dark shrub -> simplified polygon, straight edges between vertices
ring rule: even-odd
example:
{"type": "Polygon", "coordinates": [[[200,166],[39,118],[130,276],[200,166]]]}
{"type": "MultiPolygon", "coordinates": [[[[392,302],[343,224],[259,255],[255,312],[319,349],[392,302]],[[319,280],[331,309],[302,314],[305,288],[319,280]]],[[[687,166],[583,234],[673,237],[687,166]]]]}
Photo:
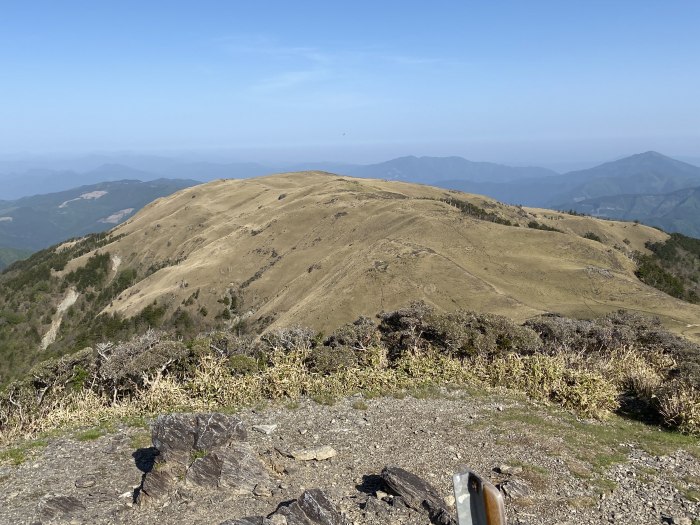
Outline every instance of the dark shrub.
{"type": "Polygon", "coordinates": [[[229,368],[234,375],[249,375],[260,371],[261,365],[258,360],[252,357],[245,355],[235,354],[237,355],[231,355],[228,360],[229,368]]]}
{"type": "Polygon", "coordinates": [[[412,303],[407,307],[391,312],[383,312],[378,315],[380,319],[379,329],[382,341],[387,347],[390,359],[395,359],[407,350],[426,347],[426,341],[423,335],[430,329],[427,319],[434,311],[432,307],[421,301],[412,303]]]}
{"type": "Polygon", "coordinates": [[[536,332],[527,327],[519,326],[509,319],[505,317],[493,314],[481,314],[465,311],[458,311],[453,313],[443,314],[432,314],[427,319],[430,329],[428,333],[432,344],[441,348],[453,356],[462,357],[480,355],[492,357],[502,353],[515,352],[525,355],[535,353],[541,346],[541,342],[536,332]]]}
{"type": "Polygon", "coordinates": [[[411,349],[423,349],[431,345],[441,349],[454,356],[463,357],[477,355],[493,356],[497,354],[513,351],[523,354],[530,354],[538,350],[541,345],[537,333],[527,327],[520,326],[505,317],[492,314],[478,314],[467,311],[459,311],[451,313],[435,313],[433,309],[424,303],[414,303],[410,306],[390,313],[381,314],[381,323],[379,327],[382,337],[389,350],[392,359],[411,349]]]}
{"type": "Polygon", "coordinates": [[[363,316],[352,323],[347,324],[339,328],[328,337],[324,343],[327,346],[332,347],[347,346],[357,350],[362,350],[380,343],[380,334],[376,325],[371,318],[363,316]]]}
{"type": "Polygon", "coordinates": [[[309,370],[320,374],[327,375],[346,369],[357,367],[358,361],[355,349],[345,346],[330,347],[326,346],[320,346],[313,349],[306,363],[309,370]]]}
{"type": "Polygon", "coordinates": [[[104,345],[98,346],[97,351],[100,357],[99,370],[98,374],[104,390],[115,393],[132,393],[144,386],[144,379],[157,375],[185,369],[190,365],[191,352],[182,342],[162,340],[163,334],[154,331],[150,331],[128,342],[115,345],[104,345]]]}
{"type": "Polygon", "coordinates": [[[309,328],[301,327],[296,327],[273,330],[264,334],[260,337],[261,342],[270,350],[279,349],[286,351],[290,351],[296,349],[305,347],[310,348],[316,345],[317,335],[315,331],[309,328]]]}

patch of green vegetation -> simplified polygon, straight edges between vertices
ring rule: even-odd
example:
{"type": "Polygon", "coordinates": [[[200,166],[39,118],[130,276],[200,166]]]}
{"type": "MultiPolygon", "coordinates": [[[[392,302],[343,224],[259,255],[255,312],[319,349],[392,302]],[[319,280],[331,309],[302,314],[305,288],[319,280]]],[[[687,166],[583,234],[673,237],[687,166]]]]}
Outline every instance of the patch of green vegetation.
{"type": "Polygon", "coordinates": [[[412,397],[416,399],[439,399],[445,397],[441,390],[439,386],[433,383],[423,383],[414,388],[408,390],[408,394],[412,397]]]}
{"type": "Polygon", "coordinates": [[[0,247],[0,271],[15,262],[21,260],[30,256],[32,252],[30,250],[16,249],[12,248],[0,247]]]}
{"type": "Polygon", "coordinates": [[[194,463],[197,459],[201,459],[207,456],[208,452],[205,450],[194,450],[191,452],[190,459],[190,463],[194,463]]]}
{"type": "Polygon", "coordinates": [[[150,433],[146,432],[138,432],[140,433],[133,434],[130,439],[130,447],[134,449],[147,448],[152,446],[151,437],[150,433]]]}
{"type": "Polygon", "coordinates": [[[543,438],[554,435],[562,437],[566,453],[572,460],[568,461],[567,465],[572,474],[583,479],[588,479],[590,483],[607,491],[611,485],[604,478],[604,473],[609,467],[627,460],[629,448],[625,444],[632,443],[652,455],[667,455],[681,449],[695,455],[700,453],[700,444],[695,437],[675,432],[668,431],[613,415],[608,421],[601,422],[581,421],[572,415],[555,408],[550,408],[553,417],[546,417],[535,413],[524,407],[512,407],[494,415],[489,421],[487,425],[500,428],[519,429],[537,432],[543,438]]]}
{"type": "Polygon", "coordinates": [[[588,231],[590,232],[586,232],[583,236],[584,238],[603,243],[602,238],[595,233],[588,231]]]}
{"type": "Polygon", "coordinates": [[[563,231],[554,227],[549,226],[545,224],[537,222],[538,221],[533,220],[528,223],[528,228],[541,230],[546,231],[556,232],[563,233],[563,231]]]}
{"type": "Polygon", "coordinates": [[[590,215],[585,213],[579,212],[573,209],[568,209],[570,210],[563,210],[563,212],[573,216],[590,216],[590,215]]]}
{"type": "Polygon", "coordinates": [[[571,497],[566,500],[567,504],[571,507],[577,509],[582,509],[594,507],[596,504],[596,500],[589,496],[577,496],[575,497],[571,497]]]}
{"type": "Polygon", "coordinates": [[[328,406],[333,406],[337,402],[337,398],[332,393],[326,392],[321,392],[323,393],[318,393],[311,396],[311,399],[318,404],[328,406]]]}
{"type": "Polygon", "coordinates": [[[645,245],[652,253],[647,255],[636,252],[637,268],[636,275],[641,281],[662,291],[674,297],[696,304],[700,303],[700,240],[674,232],[666,242],[649,243],[645,245]]]}
{"type": "Polygon", "coordinates": [[[26,458],[26,451],[20,448],[11,448],[0,453],[0,462],[4,462],[9,463],[16,466],[20,465],[25,462],[26,458]]]}
{"type": "Polygon", "coordinates": [[[608,478],[603,477],[599,477],[592,480],[591,484],[596,490],[600,494],[609,494],[615,491],[618,487],[618,483],[608,478]]]}
{"type": "Polygon", "coordinates": [[[368,407],[367,403],[363,400],[355,400],[351,405],[353,409],[358,410],[365,411],[369,408],[368,407]]]}
{"type": "Polygon", "coordinates": [[[89,429],[79,433],[75,436],[78,441],[89,441],[97,439],[104,435],[104,431],[99,428],[92,428],[94,429],[89,429]]]}
{"type": "Polygon", "coordinates": [[[103,284],[110,271],[110,255],[107,251],[103,253],[98,253],[89,258],[84,266],[70,272],[64,278],[64,283],[74,284],[79,292],[84,292],[89,288],[96,288],[103,284]]]}
{"type": "Polygon", "coordinates": [[[26,461],[33,453],[33,450],[45,448],[48,443],[42,439],[36,439],[34,440],[26,441],[16,446],[0,452],[0,464],[5,463],[9,463],[16,466],[20,465],[26,461]]]}
{"type": "Polygon", "coordinates": [[[468,202],[452,197],[441,199],[441,201],[457,208],[464,214],[477,219],[504,225],[509,226],[518,226],[518,224],[502,217],[496,213],[485,210],[485,209],[468,202]]]}

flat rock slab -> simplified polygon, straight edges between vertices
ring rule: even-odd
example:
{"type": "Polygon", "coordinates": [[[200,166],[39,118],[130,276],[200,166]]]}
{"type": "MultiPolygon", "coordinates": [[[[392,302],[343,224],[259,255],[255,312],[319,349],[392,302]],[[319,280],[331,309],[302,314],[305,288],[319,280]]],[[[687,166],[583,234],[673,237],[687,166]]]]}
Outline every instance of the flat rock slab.
{"type": "Polygon", "coordinates": [[[277,424],[271,424],[269,425],[256,425],[252,427],[252,430],[259,432],[266,435],[270,435],[277,428],[277,424]]]}
{"type": "Polygon", "coordinates": [[[323,446],[314,448],[291,451],[290,456],[297,460],[304,461],[316,460],[321,461],[337,456],[337,451],[330,446],[323,446]]]}
{"type": "Polygon", "coordinates": [[[262,516],[257,516],[253,517],[246,517],[235,520],[227,520],[219,524],[221,525],[270,525],[273,523],[266,518],[262,516]]]}
{"type": "Polygon", "coordinates": [[[85,509],[84,504],[76,498],[71,496],[57,496],[44,501],[40,509],[40,514],[43,519],[48,520],[53,520],[57,518],[69,518],[76,515],[85,509]]]}
{"type": "Polygon", "coordinates": [[[443,525],[457,525],[456,519],[452,517],[445,502],[439,495],[436,489],[430,484],[418,476],[399,467],[393,466],[386,466],[380,475],[390,490],[402,498],[406,505],[416,510],[423,510],[427,511],[433,523],[443,525]]]}

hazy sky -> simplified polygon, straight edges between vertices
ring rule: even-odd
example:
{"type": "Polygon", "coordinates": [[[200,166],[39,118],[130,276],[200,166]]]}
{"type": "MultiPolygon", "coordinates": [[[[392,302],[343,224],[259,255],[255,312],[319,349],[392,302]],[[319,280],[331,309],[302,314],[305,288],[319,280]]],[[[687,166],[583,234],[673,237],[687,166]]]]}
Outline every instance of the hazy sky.
{"type": "Polygon", "coordinates": [[[327,160],[370,161],[401,154],[462,155],[477,161],[532,162],[609,158],[651,149],[674,155],[700,155],[700,1],[585,0],[469,2],[465,1],[289,1],[43,1],[2,1],[0,16],[0,153],[118,150],[175,152],[184,150],[221,149],[237,151],[243,160],[322,158],[327,160]]]}

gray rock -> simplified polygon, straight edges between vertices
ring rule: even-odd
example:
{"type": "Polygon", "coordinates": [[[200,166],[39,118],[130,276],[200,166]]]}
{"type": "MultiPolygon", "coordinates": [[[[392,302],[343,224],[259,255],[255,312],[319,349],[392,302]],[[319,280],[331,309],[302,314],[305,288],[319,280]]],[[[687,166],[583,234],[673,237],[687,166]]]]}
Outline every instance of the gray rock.
{"type": "Polygon", "coordinates": [[[243,422],[239,417],[217,413],[211,414],[197,414],[197,429],[195,445],[195,450],[211,450],[217,447],[226,446],[234,442],[239,442],[246,441],[248,436],[243,422]]]}
{"type": "Polygon", "coordinates": [[[153,445],[159,452],[161,461],[176,461],[182,464],[187,464],[190,458],[191,451],[194,449],[197,433],[197,420],[195,415],[191,414],[168,414],[159,416],[153,424],[152,431],[152,441],[153,445]]]}
{"type": "Polygon", "coordinates": [[[512,499],[518,499],[526,497],[530,494],[530,489],[528,485],[524,482],[520,480],[509,480],[498,485],[499,490],[506,496],[512,499]]]}
{"type": "Polygon", "coordinates": [[[432,522],[441,525],[457,525],[456,520],[451,515],[444,500],[439,495],[436,489],[427,482],[414,474],[395,466],[388,466],[383,469],[381,476],[390,490],[400,496],[409,507],[418,510],[427,510],[432,522]]]}
{"type": "Polygon", "coordinates": [[[217,413],[209,414],[169,414],[159,416],[153,424],[152,437],[153,444],[158,450],[163,461],[175,461],[184,465],[189,464],[192,450],[208,451],[218,447],[225,446],[233,442],[247,440],[247,433],[242,422],[238,417],[217,413]]]}
{"type": "Polygon", "coordinates": [[[197,486],[211,488],[220,487],[236,494],[252,494],[257,486],[259,492],[270,485],[270,478],[265,468],[250,446],[246,443],[236,443],[227,448],[220,449],[194,461],[188,470],[185,477],[186,482],[197,486]]]}
{"type": "Polygon", "coordinates": [[[253,430],[264,434],[267,435],[271,434],[277,427],[276,423],[269,425],[256,425],[252,427],[253,430]]]}
{"type": "Polygon", "coordinates": [[[229,447],[218,451],[217,454],[222,461],[219,486],[240,494],[251,494],[257,485],[269,486],[271,482],[267,471],[255,452],[247,443],[235,443],[229,447]]]}
{"type": "Polygon", "coordinates": [[[371,497],[362,505],[362,509],[367,513],[377,516],[383,517],[389,514],[389,505],[380,499],[371,497]]]}
{"type": "Polygon", "coordinates": [[[319,489],[308,489],[297,500],[287,507],[282,507],[274,514],[284,516],[288,525],[346,525],[347,523],[337,508],[327,497],[324,492],[319,489]]]}
{"type": "Polygon", "coordinates": [[[269,525],[272,523],[268,519],[263,516],[257,516],[253,517],[246,517],[235,520],[227,520],[219,524],[221,525],[269,525]]]}
{"type": "Polygon", "coordinates": [[[76,498],[71,496],[57,496],[45,500],[41,506],[40,514],[43,519],[48,520],[53,520],[59,518],[69,518],[74,516],[85,509],[84,504],[76,498]]]}
{"type": "Polygon", "coordinates": [[[257,455],[246,441],[247,435],[242,421],[237,417],[217,413],[207,414],[171,414],[158,417],[153,426],[152,440],[159,453],[155,469],[145,473],[138,497],[139,503],[162,498],[172,492],[183,478],[187,485],[205,488],[222,488],[234,494],[252,494],[256,487],[261,494],[270,484],[269,475],[257,455]]]}
{"type": "Polygon", "coordinates": [[[316,460],[320,461],[334,457],[337,455],[337,451],[328,445],[314,448],[297,450],[290,452],[291,457],[297,460],[304,461],[316,460]]]}
{"type": "Polygon", "coordinates": [[[219,487],[223,461],[215,451],[204,457],[195,459],[187,471],[186,476],[186,482],[202,487],[209,487],[214,488],[219,487]]]}
{"type": "Polygon", "coordinates": [[[152,501],[154,502],[162,499],[168,496],[175,487],[178,479],[170,473],[167,467],[163,466],[143,475],[142,483],[137,495],[137,503],[141,504],[145,504],[152,501]]]}

